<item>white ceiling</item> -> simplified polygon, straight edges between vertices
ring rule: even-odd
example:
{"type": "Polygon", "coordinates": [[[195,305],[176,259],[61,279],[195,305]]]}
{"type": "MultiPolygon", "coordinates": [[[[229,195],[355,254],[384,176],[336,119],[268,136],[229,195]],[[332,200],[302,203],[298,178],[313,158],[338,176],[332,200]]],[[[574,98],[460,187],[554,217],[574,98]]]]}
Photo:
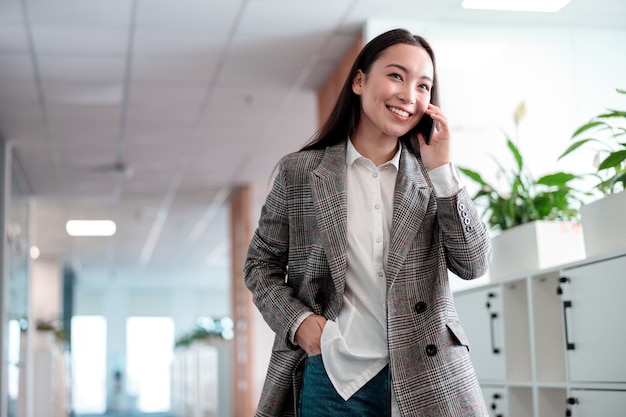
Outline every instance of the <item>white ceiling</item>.
{"type": "Polygon", "coordinates": [[[363,23],[369,18],[487,25],[530,24],[546,27],[569,26],[626,29],[626,3],[621,0],[574,0],[559,14],[508,13],[462,10],[459,0],[131,0],[0,0],[0,132],[13,144],[35,202],[32,242],[40,248],[42,258],[70,261],[78,267],[79,279],[101,282],[120,280],[141,286],[156,283],[223,282],[228,275],[228,212],[225,202],[232,186],[250,183],[266,186],[278,157],[297,148],[314,132],[316,121],[314,92],[359,35],[363,23]],[[69,238],[63,228],[69,218],[111,218],[118,223],[118,233],[113,238],[69,238]]]}

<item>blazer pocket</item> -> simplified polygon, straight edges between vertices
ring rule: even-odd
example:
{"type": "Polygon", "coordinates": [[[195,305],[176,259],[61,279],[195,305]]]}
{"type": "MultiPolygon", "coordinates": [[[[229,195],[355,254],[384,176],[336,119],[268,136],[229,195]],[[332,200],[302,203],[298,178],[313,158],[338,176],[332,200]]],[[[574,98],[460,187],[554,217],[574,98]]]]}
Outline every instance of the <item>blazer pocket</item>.
{"type": "Polygon", "coordinates": [[[446,324],[452,335],[457,340],[459,344],[466,347],[469,352],[470,348],[468,339],[459,321],[451,321],[446,324]]]}

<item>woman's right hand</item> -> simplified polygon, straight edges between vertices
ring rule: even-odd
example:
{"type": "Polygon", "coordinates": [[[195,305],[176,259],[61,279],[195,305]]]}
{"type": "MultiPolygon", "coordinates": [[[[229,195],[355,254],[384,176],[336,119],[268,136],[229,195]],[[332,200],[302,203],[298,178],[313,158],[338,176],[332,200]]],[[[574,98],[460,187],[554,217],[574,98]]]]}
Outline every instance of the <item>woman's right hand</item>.
{"type": "Polygon", "coordinates": [[[296,343],[305,350],[305,351],[309,356],[321,353],[321,338],[323,329],[326,323],[326,319],[322,316],[313,314],[307,317],[300,325],[296,331],[294,338],[296,343]]]}

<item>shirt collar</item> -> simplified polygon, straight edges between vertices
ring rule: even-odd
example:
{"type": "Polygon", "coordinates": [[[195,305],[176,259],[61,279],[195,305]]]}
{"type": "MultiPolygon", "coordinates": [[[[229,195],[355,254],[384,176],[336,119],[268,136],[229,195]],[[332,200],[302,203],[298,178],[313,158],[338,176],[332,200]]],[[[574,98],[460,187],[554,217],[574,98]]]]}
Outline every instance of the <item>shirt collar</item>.
{"type": "MultiPolygon", "coordinates": [[[[350,139],[348,139],[347,142],[346,159],[346,163],[348,167],[352,165],[356,160],[360,158],[364,158],[356,149],[352,143],[350,139]]],[[[401,154],[402,146],[398,146],[398,150],[392,159],[384,164],[383,165],[389,164],[394,166],[397,170],[399,168],[400,154],[401,154]]]]}

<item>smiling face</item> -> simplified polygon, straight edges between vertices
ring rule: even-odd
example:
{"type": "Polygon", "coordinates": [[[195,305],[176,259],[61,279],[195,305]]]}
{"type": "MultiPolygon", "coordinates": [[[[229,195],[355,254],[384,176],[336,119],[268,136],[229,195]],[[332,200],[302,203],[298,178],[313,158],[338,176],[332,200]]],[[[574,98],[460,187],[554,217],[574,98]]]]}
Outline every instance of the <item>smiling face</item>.
{"type": "Polygon", "coordinates": [[[430,102],[434,73],[434,67],[431,59],[425,49],[419,46],[400,43],[386,48],[372,65],[367,73],[358,70],[353,80],[352,91],[361,98],[361,114],[359,124],[356,128],[355,136],[368,137],[379,140],[391,139],[395,141],[414,127],[422,117],[430,102]]]}

